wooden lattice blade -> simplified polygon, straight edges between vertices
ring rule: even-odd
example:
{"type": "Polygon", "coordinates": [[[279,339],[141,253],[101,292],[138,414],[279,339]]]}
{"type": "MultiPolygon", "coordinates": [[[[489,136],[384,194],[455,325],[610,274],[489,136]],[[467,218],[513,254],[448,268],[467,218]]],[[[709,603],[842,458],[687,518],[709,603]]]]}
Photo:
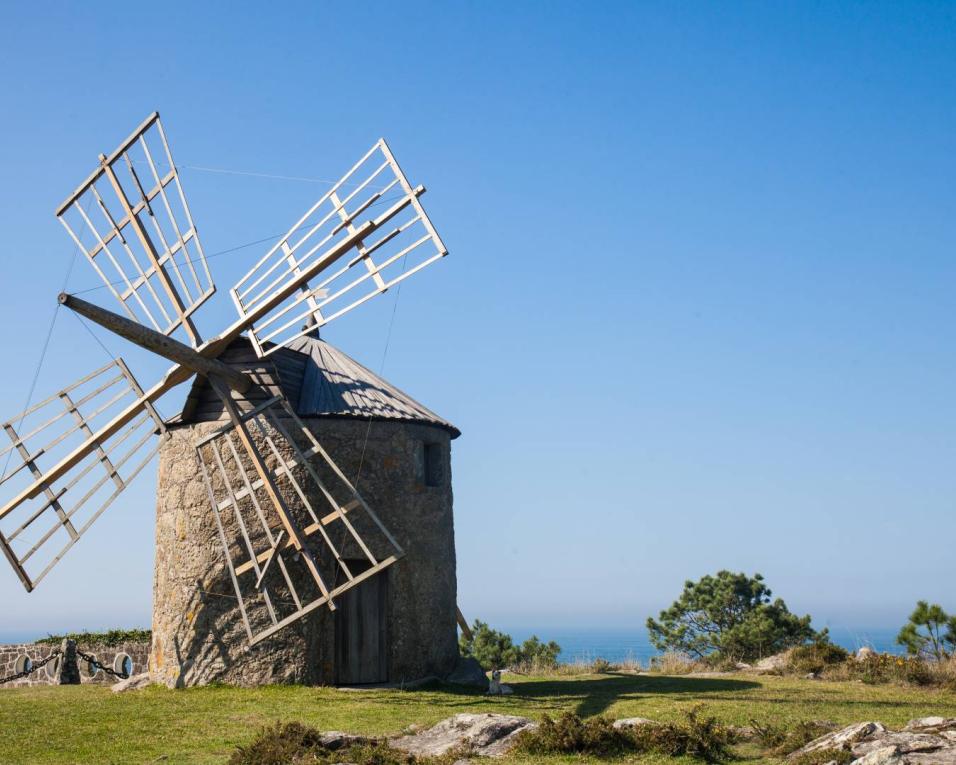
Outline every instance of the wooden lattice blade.
{"type": "Polygon", "coordinates": [[[163,430],[163,422],[121,358],[116,360],[65,388],[1,425],[11,443],[0,451],[0,491],[7,498],[0,511],[0,548],[28,591],[33,589],[147,465],[158,448],[155,432],[163,430]]]}
{"type": "Polygon", "coordinates": [[[230,581],[250,643],[259,642],[320,607],[334,608],[336,597],[387,568],[403,556],[403,550],[283,397],[277,397],[242,415],[235,421],[200,439],[196,445],[197,458],[205,482],[224,555],[225,570],[221,577],[230,581]],[[345,559],[363,559],[363,570],[352,571],[345,559]],[[243,426],[250,435],[252,450],[247,450],[240,435],[243,426]],[[257,474],[257,460],[268,471],[264,477],[257,474]]]}
{"type": "Polygon", "coordinates": [[[447,250],[420,202],[425,187],[412,188],[383,138],[372,147],[290,230],[230,291],[241,319],[245,319],[258,354],[266,355],[303,334],[303,324],[321,327],[395,285],[446,255],[447,250]]]}
{"type": "Polygon", "coordinates": [[[168,335],[182,327],[195,347],[201,343],[190,316],[216,291],[158,113],[152,113],[109,157],[101,155],[100,165],[57,210],[56,215],[111,292],[131,318],[168,335]]]}

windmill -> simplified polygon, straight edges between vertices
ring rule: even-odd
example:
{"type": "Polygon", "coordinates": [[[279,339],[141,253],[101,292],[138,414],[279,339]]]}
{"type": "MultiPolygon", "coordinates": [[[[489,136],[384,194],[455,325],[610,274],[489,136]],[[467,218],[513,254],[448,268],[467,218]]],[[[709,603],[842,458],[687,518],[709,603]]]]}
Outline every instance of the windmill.
{"type": "Polygon", "coordinates": [[[2,424],[11,442],[0,454],[8,462],[0,481],[0,548],[28,592],[34,589],[152,459],[167,428],[153,404],[196,374],[205,378],[220,400],[229,420],[194,444],[196,459],[248,642],[257,644],[319,608],[336,609],[336,598],[397,562],[405,552],[314,432],[301,421],[281,391],[260,395],[256,406],[248,403],[258,381],[219,359],[236,339],[245,335],[259,358],[266,358],[385,291],[448,254],[421,204],[424,186],[411,186],[384,140],[377,141],[229,291],[238,318],[211,339],[202,339],[192,318],[216,290],[159,115],[154,112],[89,175],[55,212],[59,220],[122,308],[119,314],[65,293],[58,296],[62,306],[174,364],[159,381],[144,389],[119,357],[2,424]],[[341,551],[343,538],[365,555],[362,570],[351,570],[341,551]]]}

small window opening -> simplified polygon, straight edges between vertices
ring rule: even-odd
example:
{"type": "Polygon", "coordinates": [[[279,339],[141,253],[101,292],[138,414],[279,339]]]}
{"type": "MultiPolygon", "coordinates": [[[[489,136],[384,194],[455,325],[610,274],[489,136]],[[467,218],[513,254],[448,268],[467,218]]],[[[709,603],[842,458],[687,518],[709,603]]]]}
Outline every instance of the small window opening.
{"type": "Polygon", "coordinates": [[[61,660],[61,656],[58,656],[50,662],[46,664],[46,672],[48,677],[52,679],[56,679],[59,673],[61,660]]]}
{"type": "Polygon", "coordinates": [[[442,485],[442,446],[438,443],[425,443],[423,450],[423,472],[424,484],[429,487],[438,487],[442,485]]]}
{"type": "Polygon", "coordinates": [[[131,658],[128,654],[121,652],[114,657],[113,666],[113,671],[119,674],[124,674],[127,676],[131,676],[133,671],[133,663],[131,658]]]}

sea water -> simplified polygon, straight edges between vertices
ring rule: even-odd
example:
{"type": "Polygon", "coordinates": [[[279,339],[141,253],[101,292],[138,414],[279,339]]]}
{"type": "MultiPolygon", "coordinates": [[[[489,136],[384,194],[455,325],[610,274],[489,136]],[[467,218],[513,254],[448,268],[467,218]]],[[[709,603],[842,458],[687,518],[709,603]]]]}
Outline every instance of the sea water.
{"type": "MultiPolygon", "coordinates": [[[[588,662],[600,657],[612,663],[637,660],[645,666],[651,657],[658,655],[659,651],[651,644],[645,628],[555,627],[533,628],[522,626],[507,630],[518,644],[533,635],[546,642],[553,640],[561,646],[560,661],[565,663],[588,662]]],[[[830,627],[830,637],[833,642],[853,652],[864,646],[870,647],[878,652],[901,653],[903,649],[894,642],[898,629],[878,628],[830,627]]]]}

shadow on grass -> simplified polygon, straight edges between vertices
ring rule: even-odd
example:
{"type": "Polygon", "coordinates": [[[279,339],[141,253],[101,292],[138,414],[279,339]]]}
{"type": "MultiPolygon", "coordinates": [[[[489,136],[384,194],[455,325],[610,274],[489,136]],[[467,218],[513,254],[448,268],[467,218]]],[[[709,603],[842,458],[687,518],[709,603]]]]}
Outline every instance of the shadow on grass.
{"type": "MultiPolygon", "coordinates": [[[[444,684],[439,687],[441,692],[459,697],[459,702],[442,701],[444,706],[483,707],[487,703],[490,711],[511,699],[522,702],[533,701],[544,710],[572,709],[581,716],[601,715],[619,700],[633,700],[663,694],[710,695],[725,692],[743,692],[760,687],[760,683],[741,679],[634,675],[614,673],[585,679],[560,677],[529,680],[509,679],[514,692],[513,696],[491,697],[474,688],[444,684]]],[[[438,687],[427,687],[420,691],[436,691],[438,687]]],[[[418,691],[410,691],[413,697],[418,691]]]]}
{"type": "Polygon", "coordinates": [[[576,702],[575,712],[582,716],[600,715],[621,699],[636,699],[646,696],[664,694],[708,694],[731,691],[745,691],[759,687],[759,683],[745,680],[721,678],[665,677],[639,675],[612,674],[601,677],[578,680],[564,680],[560,678],[523,682],[515,686],[515,693],[525,697],[547,697],[576,702]]]}

